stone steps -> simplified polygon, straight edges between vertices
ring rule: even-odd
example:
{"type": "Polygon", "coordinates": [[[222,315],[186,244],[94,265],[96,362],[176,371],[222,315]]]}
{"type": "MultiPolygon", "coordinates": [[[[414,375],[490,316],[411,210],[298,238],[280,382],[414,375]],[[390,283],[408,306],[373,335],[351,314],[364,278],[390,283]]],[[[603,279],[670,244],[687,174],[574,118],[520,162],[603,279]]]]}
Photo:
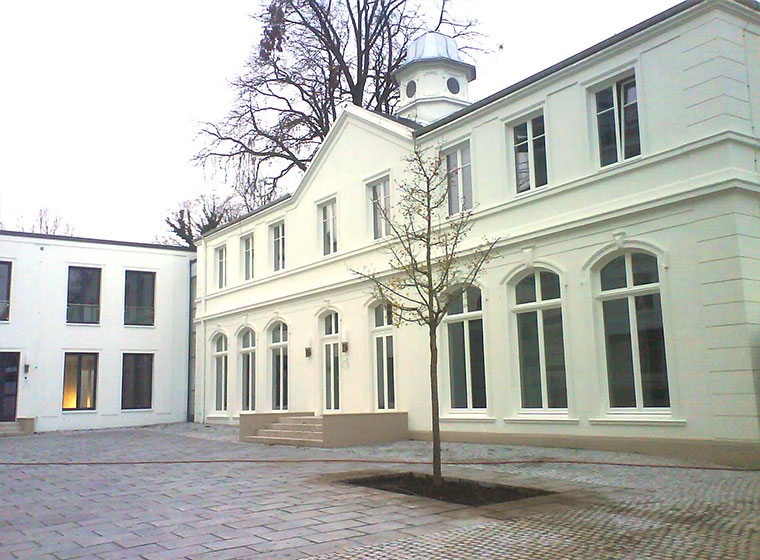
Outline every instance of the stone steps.
{"type": "Polygon", "coordinates": [[[10,437],[21,436],[25,435],[23,430],[18,422],[0,422],[0,437],[10,437]]]}
{"type": "Polygon", "coordinates": [[[244,437],[243,441],[255,443],[320,447],[323,445],[323,425],[322,418],[310,416],[288,416],[271,423],[268,427],[258,430],[255,435],[244,437]]]}

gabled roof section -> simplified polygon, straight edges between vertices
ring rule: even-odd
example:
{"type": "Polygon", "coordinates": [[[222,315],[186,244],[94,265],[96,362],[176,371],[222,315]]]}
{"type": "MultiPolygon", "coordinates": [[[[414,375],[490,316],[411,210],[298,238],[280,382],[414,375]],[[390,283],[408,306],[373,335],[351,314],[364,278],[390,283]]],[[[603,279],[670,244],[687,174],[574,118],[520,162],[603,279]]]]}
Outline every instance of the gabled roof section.
{"type": "MultiPolygon", "coordinates": [[[[578,63],[633,36],[694,7],[713,0],[687,0],[615,35],[533,75],[447,116],[414,131],[414,138],[422,136],[505,97],[566,68],[578,63]]],[[[754,0],[727,0],[755,11],[760,11],[760,3],[754,0]]]]}

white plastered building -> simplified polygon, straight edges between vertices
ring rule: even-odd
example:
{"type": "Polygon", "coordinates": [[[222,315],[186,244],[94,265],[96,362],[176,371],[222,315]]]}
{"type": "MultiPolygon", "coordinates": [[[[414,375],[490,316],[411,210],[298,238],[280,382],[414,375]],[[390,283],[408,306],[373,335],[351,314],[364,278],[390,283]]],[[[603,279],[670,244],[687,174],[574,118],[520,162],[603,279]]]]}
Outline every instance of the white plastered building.
{"type": "Polygon", "coordinates": [[[436,34],[425,35],[412,46],[407,63],[396,75],[401,90],[400,113],[393,118],[350,106],[341,113],[296,192],[198,239],[196,421],[240,422],[244,438],[287,415],[313,415],[324,444],[348,444],[396,428],[400,416],[411,438],[431,437],[426,332],[416,326],[389,327],[365,283],[350,271],[366,267],[380,270],[389,262],[378,241],[386,232],[373,206],[396,203],[396,184],[406,173],[405,159],[416,146],[443,153],[457,189],[455,200],[473,212],[472,244],[484,236],[500,239],[496,253],[458,309],[452,311],[442,327],[439,368],[443,438],[452,441],[519,443],[667,453],[744,464],[756,462],[760,449],[760,25],[757,3],[725,0],[688,1],[477,103],[466,104],[467,81],[474,78],[474,69],[460,59],[452,40],[436,34]]]}

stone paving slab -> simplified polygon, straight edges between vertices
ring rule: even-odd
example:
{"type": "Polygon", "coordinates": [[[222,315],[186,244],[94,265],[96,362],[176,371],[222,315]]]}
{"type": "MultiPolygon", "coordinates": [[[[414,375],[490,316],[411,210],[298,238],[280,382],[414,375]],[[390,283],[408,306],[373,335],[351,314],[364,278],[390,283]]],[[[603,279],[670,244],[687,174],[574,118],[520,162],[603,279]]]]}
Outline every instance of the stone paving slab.
{"type": "Polygon", "coordinates": [[[343,484],[337,481],[378,471],[428,471],[428,466],[293,462],[281,463],[230,462],[251,460],[376,459],[428,460],[430,443],[412,442],[334,450],[299,448],[238,443],[236,427],[176,424],[147,428],[52,433],[0,440],[0,461],[33,462],[97,461],[115,464],[10,466],[0,464],[0,560],[39,559],[226,559],[415,560],[425,558],[470,559],[719,559],[756,560],[760,557],[760,473],[662,468],[674,464],[674,460],[629,454],[472,444],[444,444],[444,459],[530,460],[547,459],[646,463],[660,466],[644,468],[585,464],[528,464],[444,466],[444,475],[543,488],[559,494],[477,508],[448,504],[343,484]],[[123,464],[132,461],[166,461],[152,464],[123,464]],[[180,463],[195,459],[214,463],[180,463]]]}

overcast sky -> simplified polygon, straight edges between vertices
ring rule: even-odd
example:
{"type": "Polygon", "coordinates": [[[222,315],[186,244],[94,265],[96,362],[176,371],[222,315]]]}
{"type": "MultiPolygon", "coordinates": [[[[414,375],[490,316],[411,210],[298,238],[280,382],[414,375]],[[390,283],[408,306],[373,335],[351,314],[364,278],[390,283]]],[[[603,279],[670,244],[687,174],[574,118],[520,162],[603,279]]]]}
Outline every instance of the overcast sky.
{"type": "MultiPolygon", "coordinates": [[[[239,73],[259,33],[249,14],[255,11],[259,0],[132,0],[128,2],[70,0],[6,1],[0,14],[0,220],[7,230],[32,221],[42,206],[65,219],[79,236],[151,242],[166,233],[163,219],[178,203],[213,188],[213,181],[189,161],[198,150],[198,121],[216,121],[224,116],[234,97],[227,83],[239,73]]],[[[477,56],[478,77],[469,90],[473,101],[505,87],[674,5],[677,0],[639,0],[632,2],[593,0],[528,2],[508,0],[455,0],[454,7],[482,21],[481,31],[504,49],[477,56]]]]}

